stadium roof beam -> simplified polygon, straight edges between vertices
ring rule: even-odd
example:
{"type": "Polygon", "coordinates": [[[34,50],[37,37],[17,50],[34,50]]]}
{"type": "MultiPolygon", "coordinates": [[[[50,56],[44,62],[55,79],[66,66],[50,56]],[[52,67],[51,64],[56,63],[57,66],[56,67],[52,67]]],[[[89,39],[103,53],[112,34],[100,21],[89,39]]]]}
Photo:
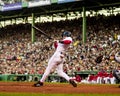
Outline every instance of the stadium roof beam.
{"type": "Polygon", "coordinates": [[[37,16],[46,14],[44,15],[51,15],[55,13],[55,14],[58,13],[62,13],[60,12],[64,13],[72,11],[82,11],[82,7],[84,6],[86,7],[86,11],[91,10],[99,10],[103,8],[116,7],[120,7],[120,3],[119,0],[82,0],[82,1],[80,0],[80,1],[68,3],[62,4],[56,4],[44,6],[37,7],[31,8],[26,8],[18,10],[10,11],[8,11],[4,12],[0,11],[0,21],[2,21],[8,19],[13,19],[19,17],[17,18],[31,16],[32,12],[33,13],[37,16]]]}

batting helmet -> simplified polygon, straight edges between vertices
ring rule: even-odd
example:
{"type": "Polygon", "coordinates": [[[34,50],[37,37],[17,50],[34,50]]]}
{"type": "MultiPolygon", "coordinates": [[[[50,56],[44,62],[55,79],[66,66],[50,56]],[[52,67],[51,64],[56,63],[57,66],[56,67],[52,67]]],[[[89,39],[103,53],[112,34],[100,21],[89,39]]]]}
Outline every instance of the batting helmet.
{"type": "Polygon", "coordinates": [[[70,37],[71,36],[71,32],[67,31],[64,31],[62,34],[62,38],[63,36],[70,37]]]}

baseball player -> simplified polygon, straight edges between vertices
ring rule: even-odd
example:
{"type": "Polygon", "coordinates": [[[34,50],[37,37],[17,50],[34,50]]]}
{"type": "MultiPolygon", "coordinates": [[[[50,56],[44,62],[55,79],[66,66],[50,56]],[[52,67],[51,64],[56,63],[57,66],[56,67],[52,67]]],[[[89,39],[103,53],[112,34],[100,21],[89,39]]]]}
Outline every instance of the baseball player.
{"type": "Polygon", "coordinates": [[[72,42],[71,33],[72,32],[66,31],[62,33],[62,40],[56,42],[58,43],[54,44],[56,48],[56,50],[52,57],[50,59],[48,63],[48,65],[45,71],[45,72],[40,80],[41,81],[39,81],[33,85],[36,87],[44,86],[43,85],[43,84],[46,79],[50,73],[52,69],[52,68],[56,67],[58,75],[66,79],[73,87],[77,87],[77,86],[76,82],[72,79],[70,79],[70,78],[63,70],[63,64],[65,56],[65,53],[66,51],[69,47],[72,42]]]}
{"type": "MultiPolygon", "coordinates": [[[[114,70],[113,71],[113,75],[116,79],[118,84],[119,83],[120,83],[120,66],[119,66],[114,70]]],[[[120,87],[120,86],[119,84],[119,89],[120,87]]]]}

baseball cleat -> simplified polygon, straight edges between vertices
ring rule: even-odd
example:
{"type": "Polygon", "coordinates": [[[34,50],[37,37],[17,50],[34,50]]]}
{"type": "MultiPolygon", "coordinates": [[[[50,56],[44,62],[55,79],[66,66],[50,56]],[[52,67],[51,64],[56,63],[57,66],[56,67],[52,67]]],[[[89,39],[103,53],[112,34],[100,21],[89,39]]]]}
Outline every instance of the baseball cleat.
{"type": "Polygon", "coordinates": [[[77,85],[75,81],[71,79],[70,78],[69,82],[73,87],[77,87],[77,85]]]}
{"type": "Polygon", "coordinates": [[[35,86],[33,87],[38,87],[43,86],[43,83],[39,81],[33,85],[35,86]]]}

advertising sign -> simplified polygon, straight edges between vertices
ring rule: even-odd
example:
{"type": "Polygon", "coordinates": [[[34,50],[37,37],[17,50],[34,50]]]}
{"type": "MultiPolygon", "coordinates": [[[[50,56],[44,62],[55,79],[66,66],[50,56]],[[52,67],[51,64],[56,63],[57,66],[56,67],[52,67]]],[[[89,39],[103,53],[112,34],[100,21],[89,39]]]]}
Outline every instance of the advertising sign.
{"type": "Polygon", "coordinates": [[[27,8],[28,6],[28,2],[22,2],[22,6],[23,8],[27,8]]]}
{"type": "Polygon", "coordinates": [[[51,4],[50,0],[35,0],[28,2],[28,7],[32,7],[41,6],[50,5],[51,4]]]}
{"type": "Polygon", "coordinates": [[[61,3],[66,3],[71,2],[75,2],[77,0],[58,0],[58,4],[61,3]]]}
{"type": "Polygon", "coordinates": [[[57,3],[59,1],[57,0],[51,0],[52,5],[53,3],[57,3]]]}
{"type": "Polygon", "coordinates": [[[22,9],[22,3],[16,3],[12,4],[9,4],[2,6],[2,11],[6,11],[15,10],[22,9]]]}

